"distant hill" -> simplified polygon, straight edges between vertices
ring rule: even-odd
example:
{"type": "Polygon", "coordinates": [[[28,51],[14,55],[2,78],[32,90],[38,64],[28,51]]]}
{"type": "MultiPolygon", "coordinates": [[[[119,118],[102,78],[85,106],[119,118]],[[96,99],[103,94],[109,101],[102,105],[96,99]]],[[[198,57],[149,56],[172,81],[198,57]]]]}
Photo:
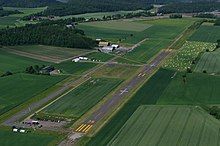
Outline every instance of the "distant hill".
{"type": "Polygon", "coordinates": [[[55,0],[0,0],[0,6],[4,6],[15,7],[40,7],[47,6],[52,4],[56,4],[61,3],[55,0]]]}

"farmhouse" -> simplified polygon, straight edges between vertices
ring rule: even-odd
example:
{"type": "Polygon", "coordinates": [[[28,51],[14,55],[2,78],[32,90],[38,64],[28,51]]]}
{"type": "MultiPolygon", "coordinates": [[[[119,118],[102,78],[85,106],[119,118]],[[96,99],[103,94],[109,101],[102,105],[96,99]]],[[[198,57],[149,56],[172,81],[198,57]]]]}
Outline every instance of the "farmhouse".
{"type": "Polygon", "coordinates": [[[99,49],[101,52],[105,53],[109,53],[114,51],[116,49],[111,46],[105,46],[107,47],[103,47],[99,49]]]}

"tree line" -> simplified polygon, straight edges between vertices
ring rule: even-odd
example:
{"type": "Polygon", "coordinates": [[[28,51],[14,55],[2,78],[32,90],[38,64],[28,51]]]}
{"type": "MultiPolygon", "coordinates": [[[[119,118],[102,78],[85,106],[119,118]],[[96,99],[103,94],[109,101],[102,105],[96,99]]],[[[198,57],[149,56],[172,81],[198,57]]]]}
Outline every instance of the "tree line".
{"type": "Polygon", "coordinates": [[[13,11],[5,10],[1,7],[0,8],[0,17],[8,16],[14,14],[20,14],[23,13],[17,10],[13,11]]]}
{"type": "Polygon", "coordinates": [[[78,29],[72,28],[68,28],[64,25],[56,24],[53,22],[43,22],[45,23],[34,24],[36,25],[30,24],[29,24],[23,27],[18,27],[0,30],[0,45],[4,46],[23,45],[30,45],[37,44],[48,45],[64,47],[78,48],[87,49],[91,49],[95,47],[96,46],[96,42],[90,38],[86,37],[83,31],[78,29]]]}
{"type": "Polygon", "coordinates": [[[220,3],[218,2],[194,2],[192,3],[173,3],[163,6],[160,8],[159,8],[158,12],[161,13],[167,14],[168,13],[194,13],[205,12],[209,12],[213,11],[218,10],[220,9],[220,3]]]}

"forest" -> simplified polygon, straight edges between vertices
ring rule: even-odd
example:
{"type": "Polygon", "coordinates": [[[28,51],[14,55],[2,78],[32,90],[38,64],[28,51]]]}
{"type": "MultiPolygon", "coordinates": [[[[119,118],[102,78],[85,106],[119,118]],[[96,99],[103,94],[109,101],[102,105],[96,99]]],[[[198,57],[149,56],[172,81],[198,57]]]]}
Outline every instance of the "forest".
{"type": "Polygon", "coordinates": [[[167,14],[168,13],[192,13],[205,12],[209,12],[213,11],[218,10],[220,9],[220,3],[218,2],[196,2],[192,3],[174,3],[166,5],[160,8],[158,12],[161,13],[167,14]]]}
{"type": "Polygon", "coordinates": [[[8,46],[21,45],[32,45],[36,44],[47,45],[57,46],[64,47],[78,48],[87,49],[91,49],[96,46],[96,42],[89,38],[87,38],[82,30],[72,28],[68,28],[64,25],[55,24],[51,23],[52,24],[46,23],[39,23],[39,24],[32,25],[34,24],[29,24],[23,27],[18,27],[0,30],[0,45],[8,46]]]}

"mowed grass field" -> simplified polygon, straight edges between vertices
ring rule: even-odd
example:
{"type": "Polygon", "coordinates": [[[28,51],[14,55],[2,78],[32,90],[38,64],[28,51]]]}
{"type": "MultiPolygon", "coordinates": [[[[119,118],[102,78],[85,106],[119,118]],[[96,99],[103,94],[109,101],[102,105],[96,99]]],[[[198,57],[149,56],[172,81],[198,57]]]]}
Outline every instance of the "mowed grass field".
{"type": "Polygon", "coordinates": [[[102,77],[115,78],[126,79],[134,75],[140,67],[134,66],[121,65],[115,64],[109,64],[102,66],[102,67],[95,72],[94,72],[93,76],[96,77],[102,77]]]}
{"type": "Polygon", "coordinates": [[[43,146],[55,144],[57,142],[58,138],[57,136],[51,134],[47,134],[31,133],[14,133],[10,130],[0,129],[0,145],[3,146],[25,146],[23,145],[30,146],[43,146]]]}
{"type": "Polygon", "coordinates": [[[93,137],[91,139],[87,144],[89,146],[94,145],[107,145],[123,126],[130,117],[136,110],[140,105],[152,105],[156,104],[158,99],[163,92],[171,81],[171,76],[172,76],[174,72],[169,70],[160,69],[153,77],[151,77],[149,81],[145,83],[129,101],[118,111],[116,115],[112,117],[98,133],[93,137]]]}
{"type": "Polygon", "coordinates": [[[25,102],[30,99],[31,99],[45,90],[66,78],[66,76],[44,76],[38,75],[20,74],[16,74],[14,75],[0,78],[0,115],[21,104],[25,102]]]}
{"type": "Polygon", "coordinates": [[[22,26],[27,23],[31,23],[32,22],[28,22],[20,20],[18,20],[25,16],[32,14],[41,12],[46,9],[46,7],[32,8],[24,8],[8,7],[4,7],[5,10],[17,10],[24,13],[20,14],[15,14],[4,17],[0,17],[0,28],[6,28],[7,26],[12,27],[18,26],[22,26]]]}
{"type": "Polygon", "coordinates": [[[129,52],[123,56],[123,57],[133,60],[143,63],[145,63],[154,56],[158,53],[163,49],[167,49],[166,48],[171,42],[171,40],[161,39],[150,39],[148,40],[147,40],[139,46],[133,50],[134,51],[129,52]]]}
{"type": "Polygon", "coordinates": [[[220,37],[220,26],[204,25],[202,25],[189,39],[191,41],[198,41],[207,42],[216,43],[218,39],[219,41],[220,37]]]}
{"type": "Polygon", "coordinates": [[[216,119],[206,113],[206,112],[199,108],[187,106],[140,106],[135,112],[123,126],[114,137],[108,144],[110,146],[123,146],[127,145],[150,146],[174,146],[178,145],[185,146],[193,146],[197,145],[202,146],[218,146],[220,138],[219,133],[220,126],[220,122],[216,119]]]}
{"type": "Polygon", "coordinates": [[[69,93],[52,104],[44,109],[42,112],[53,115],[59,115],[67,117],[76,118],[77,118],[81,116],[107,95],[121,83],[121,80],[117,79],[101,78],[93,78],[86,82],[81,85],[69,93]]]}
{"type": "Polygon", "coordinates": [[[201,72],[205,71],[210,74],[220,74],[220,48],[216,49],[215,51],[211,52],[206,52],[202,55],[197,64],[194,70],[197,72],[201,72]]]}
{"type": "Polygon", "coordinates": [[[45,62],[33,59],[32,59],[25,57],[20,56],[13,54],[0,50],[0,74],[3,73],[7,72],[5,71],[18,72],[24,72],[26,68],[27,67],[31,65],[47,65],[47,63],[45,62]]]}
{"type": "Polygon", "coordinates": [[[159,19],[155,20],[147,20],[142,21],[132,20],[127,21],[123,20],[113,21],[99,22],[95,22],[96,24],[94,25],[90,23],[84,23],[79,25],[78,27],[85,31],[85,33],[93,38],[100,38],[119,43],[130,46],[135,44],[141,41],[146,38],[163,39],[173,39],[185,29],[193,23],[195,21],[188,19],[175,20],[171,19],[159,19]]]}
{"type": "Polygon", "coordinates": [[[93,52],[86,55],[86,57],[88,57],[90,61],[92,60],[96,61],[105,62],[115,57],[114,56],[114,55],[109,54],[107,53],[97,52],[93,52]]]}
{"type": "Polygon", "coordinates": [[[25,53],[29,53],[25,55],[36,59],[37,59],[50,62],[60,62],[66,59],[69,59],[74,57],[75,56],[83,55],[83,54],[91,52],[89,50],[72,48],[56,47],[52,46],[36,45],[28,45],[26,46],[13,46],[5,48],[5,50],[9,49],[8,50],[13,53],[13,52],[17,54],[20,52],[21,55],[25,53]]]}
{"type": "Polygon", "coordinates": [[[196,104],[219,104],[220,102],[219,96],[220,94],[220,89],[219,91],[220,83],[220,77],[218,76],[212,76],[207,74],[199,73],[195,73],[187,74],[186,77],[186,83],[184,84],[182,75],[186,74],[178,72],[161,96],[158,101],[157,104],[166,104],[170,105],[181,104],[191,104],[189,105],[196,104]]]}
{"type": "Polygon", "coordinates": [[[61,70],[63,74],[69,74],[76,75],[80,75],[80,76],[88,71],[97,65],[98,64],[88,62],[84,63],[85,62],[77,62],[77,63],[70,61],[66,61],[61,63],[52,65],[56,68],[61,70]]]}
{"type": "Polygon", "coordinates": [[[191,67],[193,61],[196,60],[200,53],[204,53],[208,48],[209,51],[213,51],[216,47],[216,44],[214,43],[196,42],[189,42],[187,41],[174,56],[168,59],[164,65],[164,67],[175,69],[182,71],[188,69],[186,68],[191,67]]]}

